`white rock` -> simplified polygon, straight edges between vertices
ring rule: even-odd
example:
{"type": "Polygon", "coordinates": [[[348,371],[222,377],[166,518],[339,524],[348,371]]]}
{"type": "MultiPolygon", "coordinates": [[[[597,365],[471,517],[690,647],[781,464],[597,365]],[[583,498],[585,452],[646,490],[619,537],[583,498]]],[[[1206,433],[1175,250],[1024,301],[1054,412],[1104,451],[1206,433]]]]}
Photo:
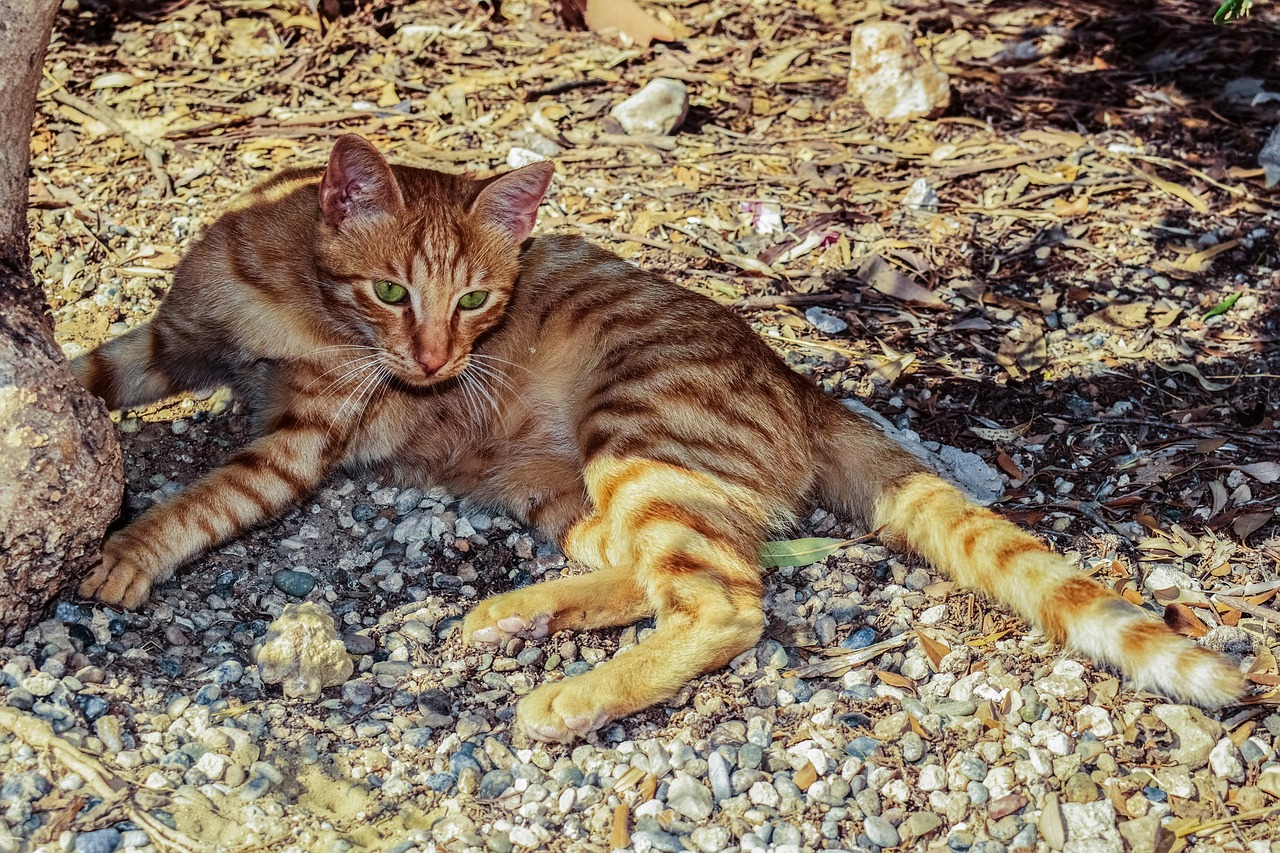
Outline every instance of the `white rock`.
{"type": "Polygon", "coordinates": [[[1070,658],[1062,660],[1055,664],[1052,670],[1052,674],[1056,676],[1061,676],[1078,679],[1082,679],[1085,673],[1085,667],[1079,662],[1070,658]]]}
{"type": "Polygon", "coordinates": [[[226,756],[212,752],[206,752],[196,761],[195,768],[201,772],[212,781],[221,780],[230,762],[226,756]]]}
{"type": "Polygon", "coordinates": [[[1092,803],[1062,803],[1061,809],[1066,829],[1066,843],[1063,848],[1064,853],[1124,853],[1124,842],[1115,824],[1116,818],[1115,811],[1109,800],[1103,799],[1092,803]]]}
{"type": "Polygon", "coordinates": [[[853,28],[851,39],[851,60],[848,81],[849,95],[860,98],[868,113],[877,118],[894,121],[939,114],[950,102],[950,87],[948,78],[933,62],[923,57],[912,40],[910,31],[901,24],[886,22],[871,22],[853,28]]]}
{"type": "Polygon", "coordinates": [[[927,179],[922,177],[915,180],[903,197],[901,203],[905,209],[923,212],[937,212],[940,203],[940,199],[929,183],[927,179]]]}
{"type": "Polygon", "coordinates": [[[1183,572],[1167,567],[1158,567],[1150,572],[1144,580],[1144,587],[1154,593],[1155,591],[1172,588],[1197,590],[1201,588],[1200,582],[1183,572]]]}
{"type": "Polygon", "coordinates": [[[983,782],[987,788],[992,799],[998,799],[1011,793],[1017,782],[1013,768],[1006,765],[999,767],[991,768],[983,782]]]}
{"type": "Polygon", "coordinates": [[[729,829],[719,826],[711,825],[709,826],[702,826],[694,830],[689,837],[698,848],[705,853],[719,853],[729,847],[730,835],[729,829]]]}
{"type": "Polygon", "coordinates": [[[263,683],[281,683],[285,695],[292,698],[317,699],[324,687],[342,684],[352,675],[354,664],[337,633],[332,615],[325,607],[313,602],[286,605],[280,616],[268,626],[265,643],[256,657],[263,683]]]}
{"type": "Polygon", "coordinates": [[[1109,737],[1115,732],[1114,725],[1109,713],[1103,708],[1091,705],[1085,705],[1078,710],[1076,716],[1076,727],[1079,732],[1091,731],[1099,740],[1109,737]]]}
{"type": "Polygon", "coordinates": [[[1239,783],[1244,781],[1245,777],[1244,767],[1239,750],[1229,738],[1224,737],[1213,747],[1207,760],[1214,775],[1239,783]]]}
{"type": "Polygon", "coordinates": [[[1068,754],[1072,751],[1072,746],[1070,738],[1065,734],[1061,732],[1049,732],[1044,739],[1044,746],[1051,753],[1058,756],[1064,756],[1068,754]]]}
{"type": "Polygon", "coordinates": [[[634,94],[613,108],[611,114],[629,135],[667,135],[673,133],[685,119],[688,109],[688,95],[686,87],[681,81],[664,78],[658,78],[651,81],[634,94]]]}
{"type": "Polygon", "coordinates": [[[814,769],[818,776],[825,776],[830,767],[830,759],[824,751],[815,747],[806,750],[805,756],[809,762],[813,765],[814,769]]]}
{"type": "Polygon", "coordinates": [[[918,620],[921,624],[928,625],[934,625],[938,624],[946,619],[948,609],[946,604],[939,604],[928,608],[919,615],[918,620]]]}
{"type": "Polygon", "coordinates": [[[778,806],[781,800],[778,792],[771,783],[760,781],[753,784],[748,792],[748,796],[751,802],[757,805],[775,808],[778,806]]]}
{"type": "Polygon", "coordinates": [[[513,146],[508,152],[506,159],[507,165],[514,169],[518,168],[547,159],[544,155],[530,149],[517,146],[513,146]]]}
{"type": "Polygon", "coordinates": [[[930,792],[940,790],[946,787],[946,775],[944,769],[938,765],[927,765],[921,768],[918,783],[921,790],[926,792],[930,792]]]}
{"type": "Polygon", "coordinates": [[[1184,705],[1160,704],[1152,708],[1152,714],[1166,724],[1177,739],[1170,753],[1172,760],[1192,770],[1196,770],[1204,766],[1222,733],[1222,726],[1195,708],[1184,705]]]}
{"type": "Polygon", "coordinates": [[[914,792],[910,785],[905,780],[894,778],[884,783],[880,790],[883,796],[888,799],[898,803],[906,803],[912,800],[914,792]]]}

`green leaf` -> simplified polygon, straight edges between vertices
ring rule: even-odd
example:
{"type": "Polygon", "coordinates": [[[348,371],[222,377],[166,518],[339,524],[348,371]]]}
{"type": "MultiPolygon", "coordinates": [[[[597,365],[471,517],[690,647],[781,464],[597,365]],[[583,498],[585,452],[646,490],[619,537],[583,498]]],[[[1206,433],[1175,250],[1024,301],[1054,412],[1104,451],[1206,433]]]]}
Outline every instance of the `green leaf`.
{"type": "Polygon", "coordinates": [[[1242,294],[1238,292],[1227,297],[1207,312],[1202,319],[1206,320],[1213,317],[1224,314],[1235,304],[1242,294]]]}
{"type": "Polygon", "coordinates": [[[1222,25],[1249,15],[1253,0],[1226,0],[1218,9],[1213,18],[1213,24],[1222,25]]]}
{"type": "Polygon", "coordinates": [[[765,568],[773,568],[793,566],[805,566],[822,560],[844,547],[854,544],[854,540],[827,538],[804,538],[792,540],[782,540],[767,542],[760,548],[760,561],[765,568]]]}

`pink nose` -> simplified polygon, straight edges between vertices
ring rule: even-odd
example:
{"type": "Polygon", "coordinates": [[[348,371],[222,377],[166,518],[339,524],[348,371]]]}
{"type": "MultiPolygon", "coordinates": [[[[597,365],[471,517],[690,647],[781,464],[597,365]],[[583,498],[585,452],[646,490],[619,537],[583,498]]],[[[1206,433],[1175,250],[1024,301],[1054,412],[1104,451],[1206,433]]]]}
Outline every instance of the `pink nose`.
{"type": "Polygon", "coordinates": [[[448,360],[448,353],[436,353],[425,349],[418,352],[415,357],[417,361],[423,369],[424,375],[431,376],[441,369],[448,360]]]}

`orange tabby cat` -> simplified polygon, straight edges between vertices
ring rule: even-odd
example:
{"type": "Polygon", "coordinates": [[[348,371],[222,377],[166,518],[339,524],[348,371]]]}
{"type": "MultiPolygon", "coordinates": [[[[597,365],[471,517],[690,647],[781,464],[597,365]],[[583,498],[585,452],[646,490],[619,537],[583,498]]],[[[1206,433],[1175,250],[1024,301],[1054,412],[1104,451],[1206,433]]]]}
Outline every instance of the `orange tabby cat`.
{"type": "Polygon", "coordinates": [[[464,638],[485,645],[564,630],[620,625],[656,614],[658,627],[645,641],[585,674],[545,685],[520,701],[517,720],[536,738],[567,741],[671,696],[689,679],[725,664],[758,641],[765,623],[758,549],[766,537],[791,525],[812,501],[831,504],[949,572],[961,585],[984,591],[1041,627],[1055,640],[1121,669],[1137,686],[1212,708],[1237,698],[1243,682],[1230,661],[1184,638],[1072,567],[1035,538],[970,501],[877,431],[794,373],[733,313],[574,237],[529,237],[554,168],[545,162],[484,181],[388,164],[368,142],[350,134],[339,139],[324,170],[286,171],[260,186],[211,226],[180,264],[171,290],[154,319],[75,361],[77,376],[112,408],[139,406],[176,393],[229,383],[251,403],[262,436],[176,498],[153,508],[105,543],[102,565],[82,582],[82,594],[134,608],[181,564],[299,501],[335,466],[376,470],[403,484],[440,484],[533,525],[593,570],[483,600],[465,620],[464,638]]]}

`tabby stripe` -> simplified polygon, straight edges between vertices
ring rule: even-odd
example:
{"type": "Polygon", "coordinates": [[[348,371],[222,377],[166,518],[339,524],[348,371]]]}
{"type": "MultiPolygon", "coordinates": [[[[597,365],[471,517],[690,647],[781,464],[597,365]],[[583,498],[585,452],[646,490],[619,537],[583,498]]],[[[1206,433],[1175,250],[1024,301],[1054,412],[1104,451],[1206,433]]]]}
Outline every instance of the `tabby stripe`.
{"type": "MultiPolygon", "coordinates": [[[[226,488],[240,495],[257,509],[260,516],[267,516],[273,511],[273,505],[267,497],[261,494],[257,487],[233,477],[228,477],[221,483],[226,488]]],[[[230,517],[237,525],[245,520],[239,506],[224,509],[224,514],[230,517]]],[[[237,464],[234,460],[229,465],[237,464]]]]}
{"type": "Polygon", "coordinates": [[[1049,593],[1041,609],[1041,617],[1044,629],[1048,635],[1058,643],[1064,643],[1068,639],[1070,625],[1080,618],[1084,612],[1112,594],[1095,581],[1085,577],[1072,577],[1065,580],[1049,593]]]}

